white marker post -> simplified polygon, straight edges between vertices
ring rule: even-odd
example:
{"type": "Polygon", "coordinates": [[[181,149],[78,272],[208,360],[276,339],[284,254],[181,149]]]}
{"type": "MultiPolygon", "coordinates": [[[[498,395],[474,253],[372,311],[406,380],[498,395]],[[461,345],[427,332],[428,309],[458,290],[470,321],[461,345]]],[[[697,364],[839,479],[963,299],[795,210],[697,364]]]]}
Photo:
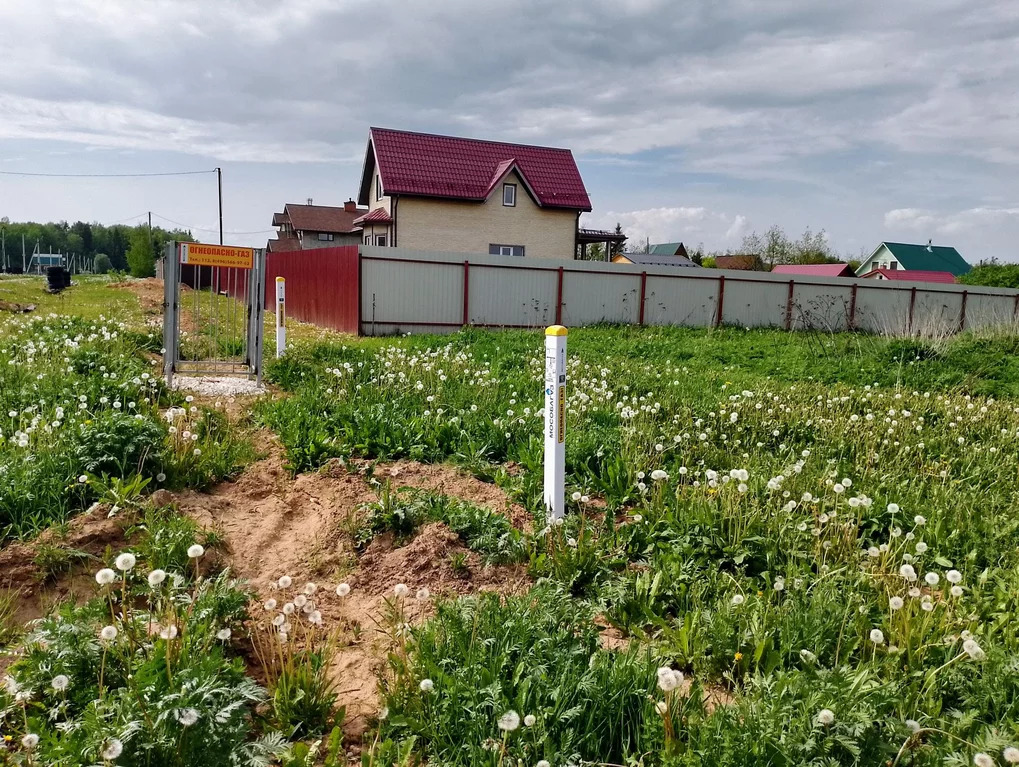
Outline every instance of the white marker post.
{"type": "Polygon", "coordinates": [[[275,309],[276,317],[276,354],[277,358],[281,357],[284,353],[286,345],[285,302],[285,278],[279,275],[276,279],[276,305],[275,309]]]}
{"type": "Polygon", "coordinates": [[[548,516],[552,520],[561,519],[565,513],[565,404],[567,328],[559,325],[547,327],[545,333],[545,397],[544,420],[545,444],[544,467],[544,502],[548,516]]]}

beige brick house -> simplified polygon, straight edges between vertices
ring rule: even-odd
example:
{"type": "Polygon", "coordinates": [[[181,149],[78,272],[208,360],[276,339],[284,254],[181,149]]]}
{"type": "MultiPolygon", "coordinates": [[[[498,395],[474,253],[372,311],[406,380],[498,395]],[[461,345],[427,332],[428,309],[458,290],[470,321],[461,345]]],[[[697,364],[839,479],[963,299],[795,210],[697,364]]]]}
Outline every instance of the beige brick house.
{"type": "Polygon", "coordinates": [[[358,203],[370,209],[354,223],[362,227],[362,243],[380,246],[538,258],[573,258],[582,237],[578,225],[580,213],[591,210],[590,200],[570,150],[371,128],[364,162],[358,203]]]}

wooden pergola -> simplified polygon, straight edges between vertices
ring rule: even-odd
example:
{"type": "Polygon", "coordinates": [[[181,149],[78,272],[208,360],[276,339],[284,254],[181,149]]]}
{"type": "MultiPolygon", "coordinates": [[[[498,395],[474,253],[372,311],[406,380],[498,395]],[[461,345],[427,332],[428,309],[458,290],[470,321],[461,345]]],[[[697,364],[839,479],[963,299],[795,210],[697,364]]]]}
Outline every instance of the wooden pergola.
{"type": "Polygon", "coordinates": [[[628,238],[623,234],[612,231],[580,228],[577,233],[577,243],[580,247],[580,258],[586,260],[587,252],[587,246],[591,244],[604,244],[605,261],[611,261],[613,245],[621,246],[628,238]]]}

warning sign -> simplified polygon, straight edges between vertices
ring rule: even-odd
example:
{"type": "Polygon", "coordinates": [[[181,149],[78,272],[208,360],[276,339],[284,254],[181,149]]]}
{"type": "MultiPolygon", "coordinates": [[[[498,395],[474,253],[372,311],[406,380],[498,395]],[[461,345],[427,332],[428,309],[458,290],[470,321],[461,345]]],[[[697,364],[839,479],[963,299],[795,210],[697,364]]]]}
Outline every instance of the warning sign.
{"type": "Polygon", "coordinates": [[[558,388],[558,443],[564,443],[565,427],[565,386],[561,385],[558,388]]]}
{"type": "Polygon", "coordinates": [[[254,252],[252,248],[194,243],[180,243],[180,263],[200,266],[227,267],[249,269],[253,268],[254,252]]]}

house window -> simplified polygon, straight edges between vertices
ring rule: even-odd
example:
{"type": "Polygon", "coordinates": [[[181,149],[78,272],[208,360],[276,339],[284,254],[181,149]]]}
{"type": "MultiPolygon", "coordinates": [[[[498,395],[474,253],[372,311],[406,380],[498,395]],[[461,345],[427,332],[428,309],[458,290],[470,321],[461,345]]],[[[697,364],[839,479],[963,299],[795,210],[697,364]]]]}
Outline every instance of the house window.
{"type": "Polygon", "coordinates": [[[376,175],[376,194],[377,200],[381,200],[383,196],[383,192],[381,183],[381,179],[380,175],[376,175]]]}
{"type": "Polygon", "coordinates": [[[897,270],[897,266],[898,266],[897,262],[892,261],[891,263],[890,261],[889,268],[892,270],[897,270]]]}
{"type": "Polygon", "coordinates": [[[516,200],[516,194],[517,188],[516,184],[510,184],[508,183],[503,185],[503,206],[515,206],[516,200]]]}
{"type": "Polygon", "coordinates": [[[318,235],[318,241],[334,241],[334,233],[319,232],[318,235]]]}
{"type": "Polygon", "coordinates": [[[496,255],[523,257],[525,254],[525,247],[518,245],[490,244],[489,249],[489,255],[496,255]]]}
{"type": "Polygon", "coordinates": [[[387,245],[387,235],[375,235],[375,246],[386,247],[387,245]]]}

